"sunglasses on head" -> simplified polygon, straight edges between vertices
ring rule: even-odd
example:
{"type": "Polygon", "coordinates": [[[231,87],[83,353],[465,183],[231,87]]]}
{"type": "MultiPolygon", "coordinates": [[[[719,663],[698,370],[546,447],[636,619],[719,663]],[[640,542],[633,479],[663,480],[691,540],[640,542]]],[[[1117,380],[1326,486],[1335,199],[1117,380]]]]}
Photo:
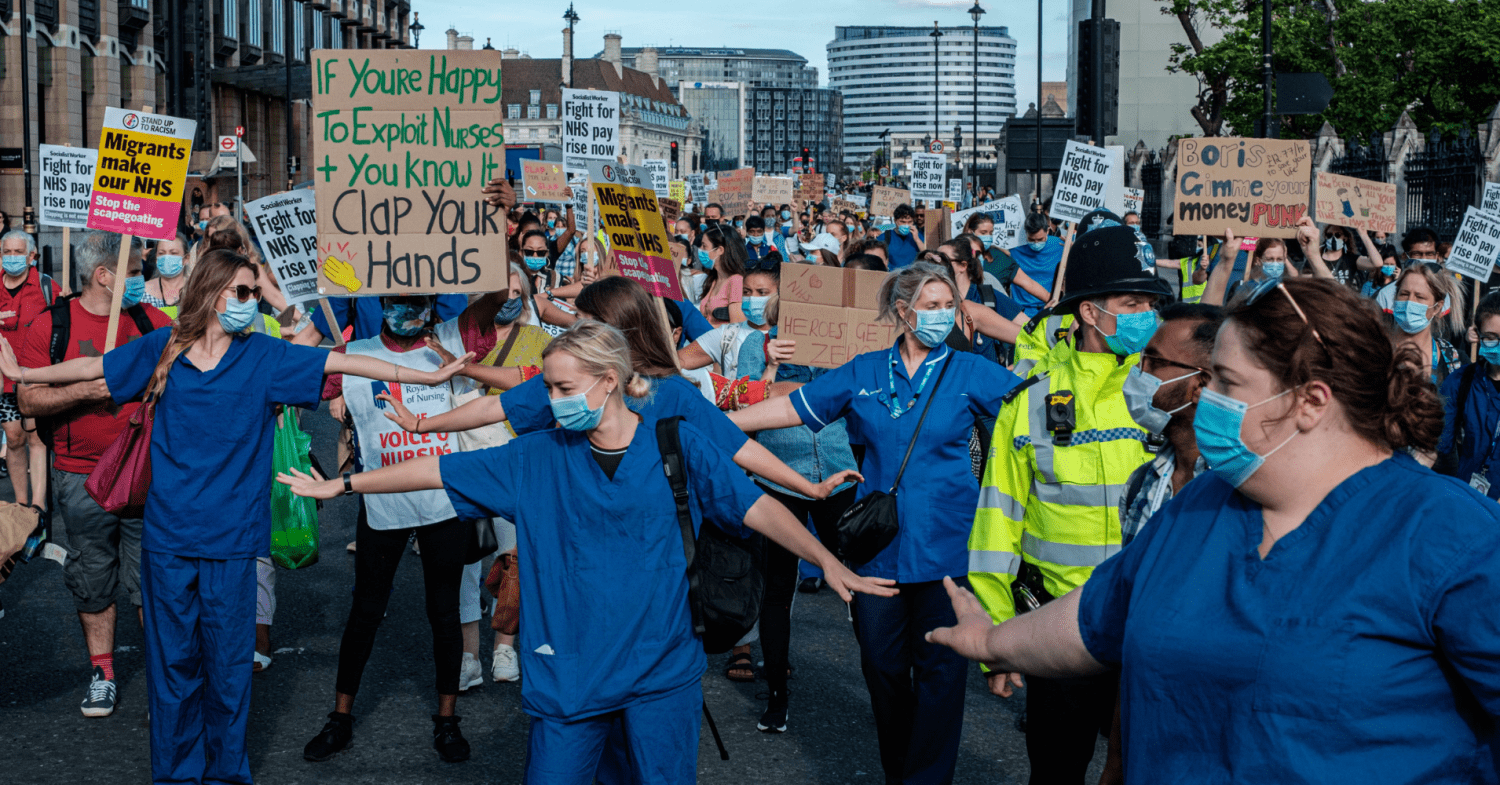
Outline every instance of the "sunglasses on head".
{"type": "Polygon", "coordinates": [[[1326,352],[1331,352],[1317,330],[1311,323],[1303,310],[1281,280],[1282,279],[1265,279],[1257,283],[1250,291],[1244,300],[1243,307],[1247,308],[1252,306],[1270,291],[1279,289],[1287,299],[1313,336],[1326,352]]]}
{"type": "Polygon", "coordinates": [[[258,286],[235,285],[226,287],[227,291],[240,302],[245,302],[252,298],[259,300],[262,294],[262,287],[258,286]]]}

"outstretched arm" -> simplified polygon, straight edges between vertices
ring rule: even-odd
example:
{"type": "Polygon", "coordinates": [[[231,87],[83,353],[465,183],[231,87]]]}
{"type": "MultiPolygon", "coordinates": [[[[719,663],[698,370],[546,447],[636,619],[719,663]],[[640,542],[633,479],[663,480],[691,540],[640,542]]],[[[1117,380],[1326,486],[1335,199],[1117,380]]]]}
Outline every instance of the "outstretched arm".
{"type": "Polygon", "coordinates": [[[747,512],[744,522],[748,527],[764,535],[797,556],[821,567],[828,583],[846,603],[852,600],[851,592],[859,592],[872,595],[889,597],[898,593],[893,580],[857,577],[810,534],[805,525],[801,524],[781,503],[764,494],[747,512]]]}
{"type": "Polygon", "coordinates": [[[955,626],[935,629],[925,635],[928,641],[948,646],[964,657],[981,662],[994,671],[1018,673],[1050,678],[1092,675],[1104,672],[1106,667],[1093,658],[1084,645],[1078,619],[1081,589],[1076,589],[1055,601],[996,625],[977,598],[966,589],[959,587],[948,577],[943,581],[953,605],[958,622],[955,626]]]}
{"type": "Polygon", "coordinates": [[[746,433],[753,433],[758,431],[792,427],[804,424],[788,397],[777,397],[728,414],[731,420],[746,433]]]}
{"type": "Polygon", "coordinates": [[[9,341],[0,339],[0,373],[13,380],[25,384],[66,384],[103,379],[103,357],[81,357],[54,365],[38,368],[23,368],[19,363],[9,341]]]}
{"type": "MultiPolygon", "coordinates": [[[[351,475],[351,486],[356,492],[366,494],[385,494],[424,490],[443,489],[443,484],[440,473],[438,456],[425,456],[371,471],[362,472],[351,475]]],[[[277,476],[278,481],[290,487],[295,495],[320,499],[331,499],[345,493],[342,478],[323,479],[315,474],[305,474],[292,467],[288,473],[282,473],[277,476]]]]}
{"type": "Polygon", "coordinates": [[[464,404],[448,412],[428,418],[419,418],[413,414],[398,400],[386,393],[381,393],[375,397],[391,406],[391,411],[385,412],[385,416],[407,431],[414,433],[440,433],[464,431],[507,420],[499,395],[487,395],[464,404]]]}
{"type": "Polygon", "coordinates": [[[393,363],[361,355],[354,355],[328,351],[324,374],[350,374],[375,380],[433,386],[446,382],[463,369],[475,357],[472,352],[434,371],[424,371],[398,366],[393,363]]]}

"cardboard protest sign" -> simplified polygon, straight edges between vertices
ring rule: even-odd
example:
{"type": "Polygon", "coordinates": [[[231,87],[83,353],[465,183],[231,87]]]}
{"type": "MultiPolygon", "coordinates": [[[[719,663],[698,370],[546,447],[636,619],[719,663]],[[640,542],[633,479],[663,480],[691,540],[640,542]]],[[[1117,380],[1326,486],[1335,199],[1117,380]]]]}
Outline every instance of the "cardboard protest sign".
{"type": "Polygon", "coordinates": [[[80,229],[86,228],[90,199],[98,153],[93,149],[43,144],[39,146],[39,167],[41,175],[39,183],[39,222],[44,225],[80,229]]]}
{"type": "Polygon", "coordinates": [[[563,165],[559,163],[533,160],[522,160],[523,188],[522,202],[533,202],[563,204],[570,203],[572,199],[563,165]]]}
{"type": "Polygon", "coordinates": [[[682,205],[680,201],[670,198],[664,198],[658,197],[658,205],[662,218],[668,228],[677,221],[681,214],[682,205]]]}
{"type": "Polygon", "coordinates": [[[886,217],[891,217],[896,207],[902,204],[911,204],[911,194],[907,190],[881,186],[874,186],[869,199],[869,210],[872,215],[886,217]]]}
{"type": "Polygon", "coordinates": [[[1500,216],[1487,214],[1469,206],[1445,264],[1447,269],[1480,282],[1487,282],[1492,274],[1497,256],[1500,252],[1500,216]]]}
{"type": "MultiPolygon", "coordinates": [[[[790,177],[754,176],[752,183],[752,191],[749,199],[758,205],[765,204],[779,205],[784,204],[790,204],[793,200],[795,192],[795,180],[790,177]]],[[[736,206],[732,209],[738,209],[741,202],[725,202],[736,206]]],[[[724,185],[721,177],[720,189],[722,194],[724,185]]]]}
{"type": "Polygon", "coordinates": [[[1480,211],[1493,215],[1500,216],[1500,183],[1486,183],[1484,189],[1480,207],[1480,211]]]}
{"type": "Polygon", "coordinates": [[[823,177],[815,173],[806,173],[799,176],[796,188],[796,199],[804,202],[821,203],[825,195],[825,187],[823,177]]]}
{"type": "Polygon", "coordinates": [[[1094,210],[1105,209],[1107,205],[1109,183],[1114,162],[1109,152],[1103,148],[1068,140],[1049,214],[1054,219],[1075,222],[1094,210]]]}
{"type": "Polygon", "coordinates": [[[755,177],[754,168],[744,168],[722,173],[716,178],[716,185],[708,186],[711,191],[717,191],[717,196],[710,196],[708,201],[726,205],[726,213],[731,213],[735,210],[741,209],[750,201],[755,177]]]}
{"type": "Polygon", "coordinates": [[[910,181],[910,190],[912,198],[937,201],[944,199],[946,182],[946,156],[941,153],[912,153],[910,181]]]}
{"type": "Polygon", "coordinates": [[[852,214],[859,212],[862,208],[854,202],[846,199],[837,198],[830,200],[830,208],[834,213],[841,214],[845,212],[852,214]]]}
{"type": "Polygon", "coordinates": [[[881,272],[787,263],[781,270],[778,336],[797,341],[791,363],[828,368],[839,367],[859,354],[888,348],[895,342],[896,325],[878,322],[878,292],[887,274],[881,272]]]}
{"type": "Polygon", "coordinates": [[[411,50],[320,50],[313,52],[313,169],[320,254],[318,288],[324,296],[371,296],[396,293],[457,293],[498,291],[508,285],[508,257],[503,209],[487,203],[477,190],[503,170],[505,155],[502,123],[500,54],[493,50],[424,53],[411,50]]]}
{"type": "Polygon", "coordinates": [[[982,214],[989,216],[993,222],[992,243],[993,248],[1008,250],[1025,242],[1022,227],[1025,216],[1024,208],[1019,196],[1013,195],[1001,199],[983,203],[971,209],[952,213],[949,219],[950,235],[956,235],[965,231],[963,227],[973,215],[982,214]]]}
{"type": "Polygon", "coordinates": [[[649,182],[658,198],[669,198],[669,162],[665,159],[643,159],[642,167],[650,176],[649,182]]]}
{"type": "Polygon", "coordinates": [[[582,90],[562,88],[563,146],[565,169],[569,175],[584,175],[592,161],[614,161],[619,154],[619,138],[620,102],[618,92],[582,90]]]}
{"type": "Polygon", "coordinates": [[[1372,232],[1394,233],[1396,229],[1396,185],[1318,171],[1314,220],[1372,232]]]}
{"type": "Polygon", "coordinates": [[[1134,212],[1138,214],[1143,210],[1145,193],[1143,189],[1135,188],[1125,188],[1123,191],[1123,201],[1121,215],[1128,212],[1134,212]]]}
{"type": "Polygon", "coordinates": [[[190,154],[196,127],[195,120],[108,107],[104,117],[86,220],[86,228],[159,240],[175,239],[190,154]]]}
{"type": "Polygon", "coordinates": [[[307,188],[264,197],[244,204],[248,224],[254,228],[266,261],[289,304],[305,304],[318,299],[318,229],[315,193],[307,188]]]}
{"type": "Polygon", "coordinates": [[[589,174],[601,223],[608,236],[610,253],[623,276],[641,283],[651,294],[676,300],[683,298],[656,194],[651,187],[648,173],[641,167],[611,163],[594,162],[589,165],[589,174]]]}
{"type": "Polygon", "coordinates": [[[680,203],[689,201],[687,181],[679,180],[669,181],[669,190],[668,197],[680,203]]]}
{"type": "Polygon", "coordinates": [[[1178,141],[1174,231],[1178,234],[1201,234],[1222,236],[1227,229],[1239,236],[1291,238],[1296,236],[1296,222],[1307,213],[1312,172],[1310,143],[1304,140],[1226,138],[1185,138],[1178,141]]]}

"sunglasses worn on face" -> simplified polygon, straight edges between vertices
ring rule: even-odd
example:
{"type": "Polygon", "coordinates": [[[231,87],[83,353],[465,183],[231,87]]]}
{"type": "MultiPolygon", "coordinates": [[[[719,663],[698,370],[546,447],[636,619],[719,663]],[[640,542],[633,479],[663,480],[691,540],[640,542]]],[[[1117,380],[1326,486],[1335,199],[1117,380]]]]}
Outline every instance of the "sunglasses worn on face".
{"type": "Polygon", "coordinates": [[[1279,289],[1287,299],[1313,336],[1331,357],[1331,352],[1319,333],[1311,323],[1303,310],[1281,280],[1277,279],[1265,279],[1259,282],[1251,289],[1244,302],[1245,307],[1251,307],[1267,293],[1274,289],[1279,289]]]}
{"type": "Polygon", "coordinates": [[[240,302],[245,302],[252,298],[259,300],[262,294],[262,287],[256,286],[237,285],[235,286],[225,287],[227,291],[240,302]]]}

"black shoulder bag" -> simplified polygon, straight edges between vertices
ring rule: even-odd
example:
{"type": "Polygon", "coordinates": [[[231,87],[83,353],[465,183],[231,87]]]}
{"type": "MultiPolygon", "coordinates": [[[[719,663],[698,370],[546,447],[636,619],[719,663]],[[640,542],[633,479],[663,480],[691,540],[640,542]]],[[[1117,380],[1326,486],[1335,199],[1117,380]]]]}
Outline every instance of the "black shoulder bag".
{"type": "Polygon", "coordinates": [[[852,565],[859,566],[867,563],[892,543],[900,531],[897,503],[897,489],[928,413],[952,358],[950,353],[943,366],[926,403],[896,477],[889,492],[875,491],[859,499],[844,512],[837,524],[837,555],[852,565]]]}

